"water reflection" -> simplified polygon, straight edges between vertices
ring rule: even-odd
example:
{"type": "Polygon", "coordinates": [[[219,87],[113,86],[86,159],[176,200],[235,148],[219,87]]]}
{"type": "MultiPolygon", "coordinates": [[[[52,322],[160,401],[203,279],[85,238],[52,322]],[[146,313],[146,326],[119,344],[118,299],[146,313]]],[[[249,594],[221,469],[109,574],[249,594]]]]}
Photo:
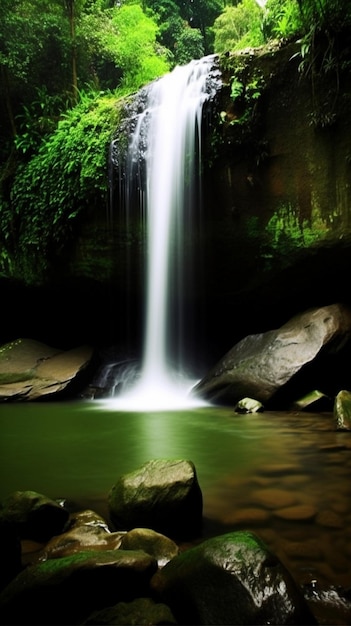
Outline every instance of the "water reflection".
{"type": "Polygon", "coordinates": [[[124,413],[103,409],[93,402],[0,405],[0,498],[14,490],[33,489],[55,498],[68,498],[78,507],[90,507],[107,516],[106,497],[117,477],[136,468],[152,458],[187,458],[195,463],[204,499],[204,534],[235,529],[250,529],[255,531],[273,548],[299,582],[305,583],[315,579],[324,583],[349,587],[351,583],[349,560],[351,556],[351,433],[335,431],[332,415],[328,414],[265,413],[250,415],[236,415],[231,410],[211,407],[172,412],[124,413]]]}

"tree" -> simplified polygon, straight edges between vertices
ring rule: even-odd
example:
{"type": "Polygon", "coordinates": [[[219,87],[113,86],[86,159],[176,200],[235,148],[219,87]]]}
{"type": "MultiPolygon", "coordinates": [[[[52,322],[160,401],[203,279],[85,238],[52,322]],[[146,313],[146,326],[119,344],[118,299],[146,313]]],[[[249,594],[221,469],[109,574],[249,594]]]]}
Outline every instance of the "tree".
{"type": "Polygon", "coordinates": [[[166,50],[156,43],[158,28],[154,20],[150,17],[146,16],[140,5],[133,4],[131,5],[123,5],[112,13],[112,24],[118,35],[115,42],[115,56],[116,62],[123,72],[122,86],[132,89],[137,89],[143,85],[168,71],[169,67],[166,50]]]}
{"type": "Polygon", "coordinates": [[[178,64],[182,65],[188,63],[193,59],[201,58],[204,54],[203,41],[203,37],[199,29],[189,27],[184,29],[180,36],[176,46],[176,57],[178,64]]]}
{"type": "Polygon", "coordinates": [[[16,136],[16,146],[29,156],[45,134],[52,131],[63,111],[77,102],[79,92],[85,89],[113,89],[123,84],[131,89],[136,89],[169,69],[166,51],[156,41],[158,29],[154,19],[145,15],[139,5],[110,6],[110,0],[2,0],[0,6],[0,16],[2,27],[0,34],[0,75],[1,85],[0,106],[1,118],[0,122],[3,154],[0,159],[4,159],[9,152],[6,142],[12,142],[16,136]]]}
{"type": "Polygon", "coordinates": [[[174,59],[174,63],[183,64],[186,57],[190,61],[190,48],[188,56],[180,40],[186,42],[187,38],[191,44],[191,49],[196,50],[196,57],[199,53],[199,39],[198,34],[189,36],[189,28],[193,29],[200,32],[202,38],[201,47],[203,51],[201,55],[213,53],[213,37],[211,29],[215,18],[221,13],[223,6],[222,0],[145,0],[146,6],[152,10],[155,19],[160,28],[159,35],[160,41],[172,52],[174,59]]]}
{"type": "Polygon", "coordinates": [[[0,59],[2,87],[0,101],[0,106],[6,107],[7,115],[1,117],[1,134],[3,138],[13,138],[18,132],[19,123],[18,116],[24,112],[24,106],[28,106],[33,101],[38,99],[38,89],[45,85],[46,95],[52,95],[63,94],[69,82],[67,71],[66,56],[66,44],[67,40],[64,25],[64,8],[61,2],[49,2],[45,0],[37,0],[33,3],[28,0],[15,0],[11,2],[7,0],[1,3],[0,14],[2,26],[0,33],[0,59]]]}
{"type": "Polygon", "coordinates": [[[188,3],[183,3],[183,6],[187,7],[188,17],[188,22],[192,28],[197,28],[201,31],[203,38],[203,44],[205,53],[207,54],[213,51],[213,39],[211,29],[216,19],[221,13],[223,8],[223,4],[221,0],[193,0],[188,3]]]}
{"type": "Polygon", "coordinates": [[[255,0],[244,0],[235,6],[227,6],[219,17],[215,21],[213,27],[215,40],[214,44],[215,52],[219,53],[223,53],[230,50],[236,50],[241,49],[247,46],[257,46],[264,43],[263,33],[261,28],[263,13],[262,9],[255,0]]]}
{"type": "Polygon", "coordinates": [[[301,34],[302,30],[301,12],[297,0],[268,0],[265,9],[263,23],[263,31],[266,40],[277,38],[289,38],[301,34]]]}
{"type": "Polygon", "coordinates": [[[173,65],[180,64],[177,53],[178,42],[183,32],[188,26],[188,24],[185,19],[181,17],[179,7],[174,0],[147,0],[147,5],[148,11],[150,11],[155,21],[158,25],[158,33],[157,38],[160,43],[170,51],[173,65]]]}
{"type": "Polygon", "coordinates": [[[72,78],[73,100],[76,104],[77,101],[78,91],[77,68],[77,60],[76,37],[75,10],[75,0],[64,0],[65,5],[68,13],[70,32],[71,46],[72,78]]]}

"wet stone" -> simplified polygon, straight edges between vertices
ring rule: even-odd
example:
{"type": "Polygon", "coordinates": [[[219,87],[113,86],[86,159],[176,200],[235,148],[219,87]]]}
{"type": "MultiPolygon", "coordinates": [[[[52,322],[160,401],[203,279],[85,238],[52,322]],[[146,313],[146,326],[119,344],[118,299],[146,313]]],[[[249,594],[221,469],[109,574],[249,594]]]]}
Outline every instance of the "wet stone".
{"type": "Polygon", "coordinates": [[[323,557],[323,551],[319,540],[311,539],[306,541],[282,541],[282,548],[284,552],[288,557],[292,557],[295,559],[307,559],[318,560],[323,557]]]}
{"type": "Polygon", "coordinates": [[[262,489],[258,491],[253,492],[252,496],[255,502],[263,506],[268,509],[278,509],[287,507],[292,506],[296,503],[296,497],[287,491],[279,489],[272,488],[270,489],[262,489]]]}
{"type": "Polygon", "coordinates": [[[314,506],[305,504],[300,504],[302,505],[297,505],[280,509],[274,512],[275,516],[285,520],[296,521],[312,521],[315,517],[317,513],[317,510],[314,506]]]}
{"type": "Polygon", "coordinates": [[[343,528],[344,523],[341,517],[331,510],[325,510],[318,513],[316,520],[317,524],[330,528],[343,528]]]}
{"type": "Polygon", "coordinates": [[[300,471],[299,467],[293,464],[270,464],[268,465],[264,465],[260,470],[262,475],[273,476],[277,476],[280,478],[284,476],[284,475],[297,473],[300,471]]]}
{"type": "Polygon", "coordinates": [[[351,502],[347,503],[341,496],[339,499],[334,499],[336,500],[331,501],[331,507],[333,511],[337,514],[345,515],[346,514],[351,511],[351,502]]]}
{"type": "Polygon", "coordinates": [[[319,446],[319,451],[322,452],[328,452],[326,453],[335,452],[333,453],[347,450],[347,446],[343,444],[335,444],[337,443],[333,444],[323,445],[319,446]]]}
{"type": "Polygon", "coordinates": [[[235,512],[230,515],[225,517],[224,521],[226,524],[239,525],[258,525],[265,522],[269,519],[270,515],[267,511],[259,508],[243,508],[235,512]]]}
{"type": "Polygon", "coordinates": [[[254,480],[250,481],[251,486],[255,487],[256,486],[260,488],[263,487],[267,487],[271,485],[272,483],[272,478],[267,476],[263,476],[261,475],[259,476],[255,476],[254,480]]]}

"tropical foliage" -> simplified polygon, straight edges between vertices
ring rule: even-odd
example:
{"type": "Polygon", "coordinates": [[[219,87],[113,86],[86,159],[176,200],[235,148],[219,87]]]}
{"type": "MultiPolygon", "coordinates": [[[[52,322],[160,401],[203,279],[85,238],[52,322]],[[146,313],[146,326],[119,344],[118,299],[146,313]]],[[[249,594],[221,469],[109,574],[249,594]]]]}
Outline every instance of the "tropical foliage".
{"type": "MultiPolygon", "coordinates": [[[[338,92],[340,77],[350,70],[351,3],[346,0],[222,0],[59,0],[1,0],[0,5],[0,253],[0,272],[20,276],[29,282],[39,275],[73,235],[81,215],[92,206],[105,206],[108,193],[107,166],[108,148],[124,97],[174,67],[213,52],[221,53],[264,44],[273,39],[286,41],[293,38],[300,42],[299,69],[302,75],[310,77],[316,104],[314,124],[325,125],[333,122],[333,101],[338,92]],[[330,96],[319,102],[317,84],[319,78],[328,80],[330,96]]],[[[255,98],[260,88],[259,84],[246,85],[241,94],[243,82],[231,80],[232,98],[255,98]]]]}
{"type": "Polygon", "coordinates": [[[116,105],[116,98],[110,94],[95,94],[91,93],[79,95],[79,103],[62,116],[55,131],[42,141],[39,148],[29,161],[20,163],[17,167],[12,184],[9,198],[3,197],[1,208],[1,221],[2,225],[0,240],[8,254],[2,255],[3,269],[8,268],[10,262],[13,275],[24,277],[28,283],[43,279],[52,259],[56,257],[69,242],[74,232],[81,213],[95,207],[103,211],[106,209],[107,169],[108,154],[113,130],[118,123],[120,109],[116,105]]]}
{"type": "Polygon", "coordinates": [[[243,1],[235,5],[228,5],[214,23],[213,29],[214,33],[214,45],[216,52],[221,53],[242,49],[248,46],[257,46],[264,43],[264,39],[262,29],[263,9],[257,4],[256,0],[241,0],[243,1]]]}

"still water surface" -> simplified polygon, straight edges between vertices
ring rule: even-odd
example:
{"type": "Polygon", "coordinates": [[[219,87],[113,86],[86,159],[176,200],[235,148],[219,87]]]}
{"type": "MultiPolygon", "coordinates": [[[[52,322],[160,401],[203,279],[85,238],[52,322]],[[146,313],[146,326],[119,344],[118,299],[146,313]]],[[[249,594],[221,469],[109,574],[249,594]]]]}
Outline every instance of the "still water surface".
{"type": "Polygon", "coordinates": [[[188,410],[147,413],[117,412],[104,403],[80,401],[75,403],[37,403],[0,405],[0,499],[15,490],[34,490],[55,498],[67,498],[77,508],[92,508],[107,517],[107,493],[120,475],[134,470],[152,458],[179,458],[193,460],[204,499],[204,536],[240,529],[253,529],[278,554],[301,585],[317,579],[320,584],[351,587],[351,432],[336,432],[332,414],[283,413],[277,412],[238,416],[229,408],[207,407],[188,410]]]}

